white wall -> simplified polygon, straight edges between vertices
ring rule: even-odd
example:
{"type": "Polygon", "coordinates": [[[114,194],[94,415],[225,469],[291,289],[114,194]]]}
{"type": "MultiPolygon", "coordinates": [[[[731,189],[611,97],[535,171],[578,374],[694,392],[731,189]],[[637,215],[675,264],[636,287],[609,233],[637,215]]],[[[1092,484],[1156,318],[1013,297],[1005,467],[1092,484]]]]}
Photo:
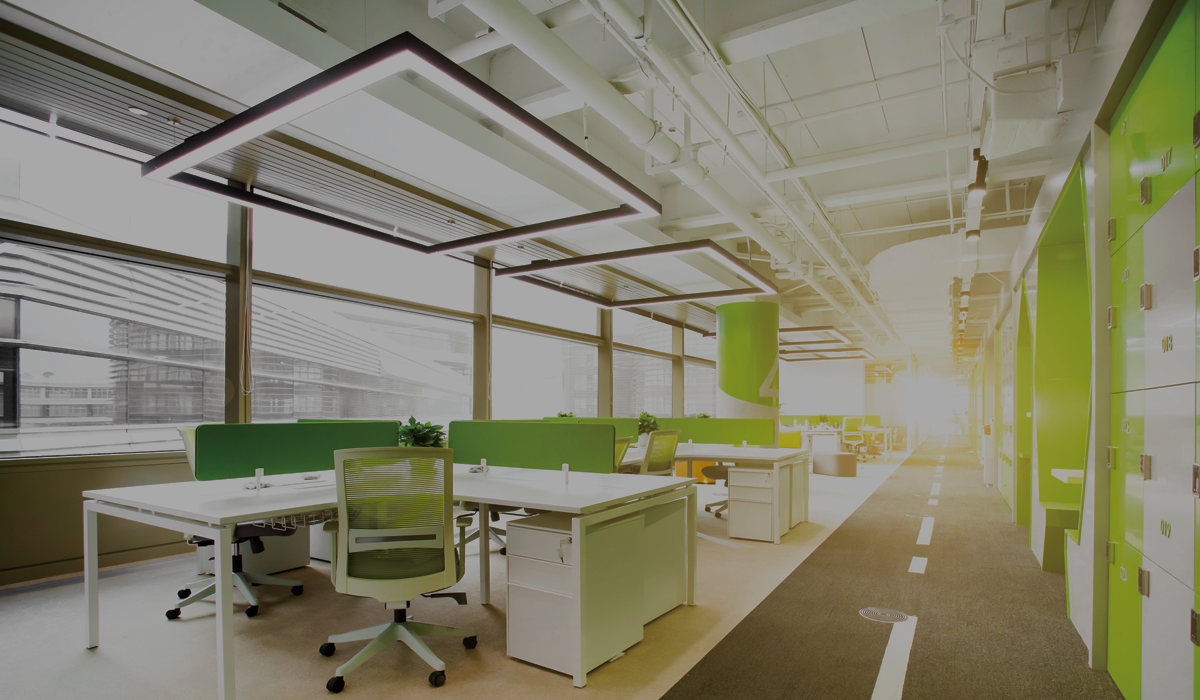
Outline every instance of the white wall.
{"type": "Polygon", "coordinates": [[[780,413],[786,415],[815,415],[819,414],[844,415],[865,415],[865,368],[863,359],[853,360],[835,360],[804,362],[780,362],[780,413]]]}
{"type": "Polygon", "coordinates": [[[911,413],[908,371],[897,372],[891,383],[865,384],[864,415],[880,415],[882,426],[907,426],[911,413]]]}

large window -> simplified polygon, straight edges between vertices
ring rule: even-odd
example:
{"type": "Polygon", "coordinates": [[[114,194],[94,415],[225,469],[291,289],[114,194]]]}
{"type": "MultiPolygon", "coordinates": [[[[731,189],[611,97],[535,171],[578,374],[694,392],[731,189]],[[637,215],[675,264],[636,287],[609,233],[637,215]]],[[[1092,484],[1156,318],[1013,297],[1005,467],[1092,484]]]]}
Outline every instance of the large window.
{"type": "Polygon", "coordinates": [[[672,363],[670,359],[622,351],[615,351],[613,361],[613,416],[618,417],[637,417],[641,411],[645,411],[657,416],[672,416],[672,363]]]}
{"type": "Polygon", "coordinates": [[[497,328],[493,334],[492,385],[492,414],[494,419],[528,419],[553,416],[560,412],[570,412],[579,417],[595,417],[597,413],[598,383],[598,351],[596,346],[537,334],[497,328]]]}
{"type": "Polygon", "coordinates": [[[672,344],[673,327],[646,317],[627,311],[616,309],[613,313],[613,324],[614,342],[669,353],[673,351],[672,344]]]}
{"type": "Polygon", "coordinates": [[[472,418],[473,328],[468,322],[416,314],[395,309],[255,286],[252,323],[253,421],[290,421],[302,418],[406,419],[411,416],[445,426],[451,420],[472,418]]]}
{"type": "Polygon", "coordinates": [[[22,457],[169,450],[183,449],[175,426],[224,421],[224,362],[225,286],[222,279],[14,243],[0,242],[0,379],[3,389],[0,457],[22,457]]]}
{"type": "Polygon", "coordinates": [[[141,178],[140,165],[60,139],[54,139],[5,124],[0,124],[0,143],[4,143],[0,159],[0,216],[79,234],[225,263],[228,203],[179,185],[159,183],[141,178]]]}
{"type": "Polygon", "coordinates": [[[698,363],[686,362],[684,366],[685,396],[684,416],[693,417],[701,413],[714,417],[716,409],[716,368],[698,363]]]}
{"type": "Polygon", "coordinates": [[[492,310],[494,314],[594,335],[598,332],[598,307],[590,302],[544,288],[514,278],[498,277],[494,280],[492,310]]]}
{"type": "Polygon", "coordinates": [[[707,336],[697,332],[685,329],[684,334],[684,355],[716,361],[717,357],[717,340],[715,334],[707,336]]]}

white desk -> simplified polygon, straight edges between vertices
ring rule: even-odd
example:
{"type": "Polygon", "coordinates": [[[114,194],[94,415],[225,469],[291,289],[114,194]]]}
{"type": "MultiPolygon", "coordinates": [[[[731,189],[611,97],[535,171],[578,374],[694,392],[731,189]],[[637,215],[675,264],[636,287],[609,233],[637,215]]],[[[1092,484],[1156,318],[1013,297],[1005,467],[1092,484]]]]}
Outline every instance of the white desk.
{"type": "MultiPolygon", "coordinates": [[[[769,471],[769,478],[760,484],[754,479],[731,476],[729,484],[731,502],[729,517],[731,537],[769,541],[778,544],[782,535],[796,525],[807,520],[810,450],[799,448],[741,447],[719,444],[679,443],[674,459],[687,462],[690,476],[692,461],[733,462],[737,470],[754,470],[769,471]],[[737,496],[746,494],[746,503],[758,500],[749,495],[752,487],[770,489],[769,500],[762,500],[763,505],[770,504],[769,526],[762,517],[764,528],[748,529],[749,523],[738,522],[739,516],[731,501],[742,501],[737,496]]],[[[621,465],[633,465],[641,463],[644,450],[630,447],[621,465]]],[[[751,507],[745,505],[742,519],[749,518],[751,507]]]]}
{"type": "Polygon", "coordinates": [[[892,432],[891,428],[879,427],[865,427],[860,430],[865,435],[882,435],[884,439],[884,448],[887,458],[890,459],[891,454],[891,440],[892,432]]]}
{"type": "MultiPolygon", "coordinates": [[[[304,482],[299,474],[268,477],[274,486],[257,492],[241,488],[247,479],[173,483],[84,491],[84,547],[87,649],[99,646],[98,513],[212,539],[215,549],[218,699],[231,700],[236,697],[235,687],[231,571],[234,527],[239,523],[332,510],[336,512],[337,503],[332,471],[322,472],[320,482],[304,482]]],[[[694,605],[696,492],[693,479],[655,476],[571,473],[569,486],[564,486],[561,472],[492,467],[487,475],[470,473],[468,465],[454,465],[454,498],[479,502],[481,522],[488,523],[490,505],[526,506],[578,515],[573,522],[577,537],[585,527],[683,497],[688,499],[687,536],[687,605],[694,605]]],[[[486,605],[490,595],[490,570],[486,539],[482,540],[480,560],[480,599],[486,605]]]]}
{"type": "Polygon", "coordinates": [[[808,429],[801,429],[804,441],[806,441],[809,449],[814,452],[841,452],[841,440],[842,430],[833,428],[810,428],[808,429]]]}

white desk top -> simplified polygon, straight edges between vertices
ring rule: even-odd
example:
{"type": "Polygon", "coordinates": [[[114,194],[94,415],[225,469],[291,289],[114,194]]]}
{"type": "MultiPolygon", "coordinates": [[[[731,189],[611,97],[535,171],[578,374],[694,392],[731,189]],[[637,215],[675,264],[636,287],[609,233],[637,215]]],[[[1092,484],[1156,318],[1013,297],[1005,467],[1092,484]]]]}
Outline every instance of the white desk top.
{"type": "MultiPolygon", "coordinates": [[[[264,480],[274,485],[257,492],[242,488],[250,479],[181,482],[83,491],[83,497],[105,502],[212,524],[226,525],[336,508],[336,488],[331,471],[318,472],[320,480],[304,482],[301,474],[271,476],[264,480]]],[[[454,469],[454,499],[580,514],[594,512],[621,503],[673,490],[696,482],[691,478],[571,472],[569,485],[564,485],[562,473],[557,471],[491,467],[487,475],[469,472],[470,465],[455,464],[454,469]]]]}
{"type": "MultiPolygon", "coordinates": [[[[681,460],[781,463],[795,460],[804,456],[810,451],[806,448],[786,447],[782,448],[766,447],[743,447],[724,444],[680,443],[677,447],[675,458],[681,460]]],[[[621,464],[632,464],[641,463],[644,453],[643,449],[631,446],[621,464]]]]}

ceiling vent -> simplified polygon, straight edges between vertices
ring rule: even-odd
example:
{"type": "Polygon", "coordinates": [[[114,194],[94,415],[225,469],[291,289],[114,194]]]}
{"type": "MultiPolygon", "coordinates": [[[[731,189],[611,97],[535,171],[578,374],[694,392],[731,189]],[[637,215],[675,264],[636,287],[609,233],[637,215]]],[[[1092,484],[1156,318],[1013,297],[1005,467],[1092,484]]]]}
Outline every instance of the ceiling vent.
{"type": "Polygon", "coordinates": [[[1059,113],[1059,95],[1056,71],[1050,70],[1001,78],[995,81],[995,86],[1006,93],[989,90],[985,104],[985,122],[981,153],[991,160],[1051,145],[1055,142],[1065,126],[1068,115],[1059,113]]]}

